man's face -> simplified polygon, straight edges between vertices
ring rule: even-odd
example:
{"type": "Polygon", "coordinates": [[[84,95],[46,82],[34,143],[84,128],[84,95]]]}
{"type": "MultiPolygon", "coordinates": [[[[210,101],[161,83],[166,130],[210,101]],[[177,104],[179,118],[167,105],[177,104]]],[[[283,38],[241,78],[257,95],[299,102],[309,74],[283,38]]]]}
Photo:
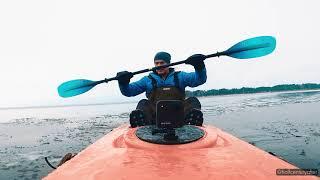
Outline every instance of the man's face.
{"type": "MultiPolygon", "coordinates": [[[[162,68],[155,71],[160,75],[165,75],[169,73],[169,67],[165,67],[167,68],[162,68]]],[[[162,60],[156,60],[154,61],[155,67],[156,67],[168,64],[164,61],[162,60]]]]}

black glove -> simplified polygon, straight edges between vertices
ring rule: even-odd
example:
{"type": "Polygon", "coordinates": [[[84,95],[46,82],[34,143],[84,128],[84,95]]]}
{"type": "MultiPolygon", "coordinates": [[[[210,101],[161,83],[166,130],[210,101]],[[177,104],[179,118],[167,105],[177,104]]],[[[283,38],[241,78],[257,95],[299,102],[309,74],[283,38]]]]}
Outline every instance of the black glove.
{"type": "Polygon", "coordinates": [[[118,72],[116,76],[117,79],[120,85],[125,85],[129,84],[130,80],[133,76],[133,73],[126,71],[121,71],[123,72],[118,72]]]}
{"type": "Polygon", "coordinates": [[[206,59],[206,56],[202,54],[195,54],[193,55],[188,58],[187,59],[185,63],[186,64],[188,64],[194,66],[195,70],[197,71],[201,70],[205,68],[204,60],[206,59]]]}

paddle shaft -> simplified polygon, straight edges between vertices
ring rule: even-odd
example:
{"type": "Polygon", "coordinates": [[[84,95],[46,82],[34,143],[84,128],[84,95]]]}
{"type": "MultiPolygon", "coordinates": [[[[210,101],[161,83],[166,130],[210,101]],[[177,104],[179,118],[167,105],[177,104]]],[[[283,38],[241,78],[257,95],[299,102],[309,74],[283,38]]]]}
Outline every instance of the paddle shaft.
{"type": "MultiPolygon", "coordinates": [[[[267,47],[271,44],[267,43],[263,43],[263,44],[251,46],[248,46],[246,47],[233,50],[228,50],[221,52],[213,53],[215,54],[206,55],[206,59],[209,58],[216,57],[238,53],[246,51],[254,50],[254,49],[267,47]]],[[[156,67],[141,70],[131,73],[134,75],[135,75],[151,71],[158,69],[169,67],[181,64],[183,64],[187,61],[185,60],[181,60],[183,61],[180,61],[164,65],[156,67]]],[[[101,83],[107,83],[110,81],[117,80],[117,77],[114,77],[110,78],[105,78],[104,80],[96,81],[89,85],[94,86],[101,83]]]]}
{"type": "MultiPolygon", "coordinates": [[[[214,53],[215,54],[206,55],[206,59],[214,57],[217,57],[225,55],[237,53],[254,49],[258,48],[256,47],[258,46],[249,46],[249,47],[237,49],[237,50],[226,51],[214,53]]],[[[164,65],[156,67],[150,68],[145,69],[134,72],[131,73],[134,75],[140,74],[144,73],[158,69],[175,66],[176,65],[183,64],[187,61],[185,60],[181,60],[183,61],[180,61],[164,65]]],[[[107,83],[110,81],[117,80],[117,77],[114,77],[110,78],[106,78],[103,80],[97,81],[89,85],[94,86],[102,83],[107,83]]],[[[262,44],[258,47],[262,47],[268,46],[268,43],[264,44],[262,44]]]]}
{"type": "MultiPolygon", "coordinates": [[[[153,70],[164,68],[173,66],[181,64],[183,64],[187,61],[185,60],[181,60],[183,61],[180,61],[164,65],[156,67],[145,69],[134,72],[131,73],[134,75],[135,75],[151,71],[155,71],[153,70]]],[[[111,78],[107,78],[103,80],[97,81],[90,85],[95,85],[106,82],[106,83],[110,81],[117,80],[117,77],[113,77],[111,78]]],[[[218,52],[213,54],[207,55],[206,54],[206,59],[209,58],[214,57],[218,57],[222,55],[226,55],[225,51],[223,52],[218,52]]]]}

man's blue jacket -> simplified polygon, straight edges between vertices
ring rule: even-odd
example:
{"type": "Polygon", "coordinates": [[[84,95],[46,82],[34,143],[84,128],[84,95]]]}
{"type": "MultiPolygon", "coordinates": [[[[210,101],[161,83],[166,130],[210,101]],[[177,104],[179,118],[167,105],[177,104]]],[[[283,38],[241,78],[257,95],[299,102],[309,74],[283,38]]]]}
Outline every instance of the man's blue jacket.
{"type": "MultiPolygon", "coordinates": [[[[138,95],[144,92],[146,92],[146,96],[147,95],[153,90],[152,81],[148,76],[144,76],[144,77],[137,81],[126,85],[119,85],[121,93],[125,96],[129,97],[138,95]]],[[[184,91],[186,86],[191,87],[196,87],[205,83],[207,78],[206,71],[205,67],[203,70],[188,73],[182,71],[178,73],[178,77],[179,83],[178,87],[182,90],[184,91]]],[[[170,72],[168,75],[166,79],[162,79],[160,76],[153,72],[148,75],[152,76],[155,79],[157,83],[157,87],[172,86],[176,86],[174,80],[174,70],[170,68],[170,72]]]]}

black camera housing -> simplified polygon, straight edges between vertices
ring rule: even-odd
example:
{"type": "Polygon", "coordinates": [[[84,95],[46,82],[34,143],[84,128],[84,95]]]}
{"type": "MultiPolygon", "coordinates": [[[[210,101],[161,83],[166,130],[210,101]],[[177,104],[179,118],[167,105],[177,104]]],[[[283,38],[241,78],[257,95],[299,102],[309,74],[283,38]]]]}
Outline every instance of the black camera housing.
{"type": "Polygon", "coordinates": [[[165,129],[173,129],[181,127],[184,125],[184,105],[182,101],[178,100],[161,100],[156,103],[156,125],[158,128],[165,129]]]}

